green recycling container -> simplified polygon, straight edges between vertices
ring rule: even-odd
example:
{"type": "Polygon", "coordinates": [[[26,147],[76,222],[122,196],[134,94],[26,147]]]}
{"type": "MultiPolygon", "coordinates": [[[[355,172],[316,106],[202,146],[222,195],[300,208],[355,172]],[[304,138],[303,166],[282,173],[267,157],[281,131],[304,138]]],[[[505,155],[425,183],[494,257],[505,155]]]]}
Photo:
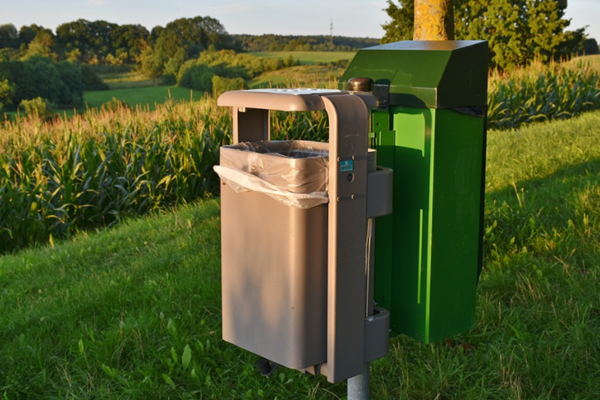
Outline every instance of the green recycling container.
{"type": "Polygon", "coordinates": [[[380,105],[372,111],[372,146],[377,148],[379,165],[393,169],[393,214],[377,219],[375,253],[375,302],[390,311],[391,334],[406,334],[428,343],[451,336],[471,328],[474,324],[476,288],[482,260],[485,165],[488,44],[484,41],[404,41],[359,50],[340,81],[340,89],[347,89],[349,78],[364,77],[374,80],[373,91],[380,105]]]}

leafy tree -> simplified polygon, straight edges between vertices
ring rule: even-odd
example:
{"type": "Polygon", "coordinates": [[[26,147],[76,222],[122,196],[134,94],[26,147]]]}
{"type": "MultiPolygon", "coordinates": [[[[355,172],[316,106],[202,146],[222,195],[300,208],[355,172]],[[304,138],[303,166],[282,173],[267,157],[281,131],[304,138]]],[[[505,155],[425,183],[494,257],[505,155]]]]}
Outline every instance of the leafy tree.
{"type": "Polygon", "coordinates": [[[38,31],[44,28],[35,24],[33,24],[29,26],[22,26],[19,31],[19,39],[20,45],[22,49],[26,49],[28,45],[35,37],[38,31]]]}
{"type": "MultiPolygon", "coordinates": [[[[243,35],[235,34],[231,35],[232,45],[230,48],[238,52],[246,51],[250,52],[269,51],[296,51],[301,49],[299,47],[313,51],[331,51],[330,43],[332,38],[326,35],[308,36],[264,34],[266,35],[243,35]]],[[[334,36],[334,51],[350,51],[372,46],[379,44],[379,40],[368,38],[359,38],[334,36]]]]}
{"type": "Polygon", "coordinates": [[[114,51],[112,43],[112,30],[116,29],[117,25],[100,20],[91,22],[84,19],[80,19],[73,22],[62,24],[57,28],[56,33],[57,40],[64,53],[69,53],[76,49],[80,51],[85,62],[96,62],[114,51]]]}
{"type": "MultiPolygon", "coordinates": [[[[547,61],[560,52],[563,44],[568,40],[569,36],[564,30],[569,25],[569,21],[563,18],[567,4],[566,0],[454,0],[455,35],[456,39],[477,39],[488,40],[490,47],[491,65],[506,68],[525,64],[534,59],[547,61]]],[[[401,0],[398,6],[392,0],[388,0],[388,6],[386,10],[393,20],[382,27],[387,31],[382,43],[410,38],[410,29],[413,25],[414,13],[411,8],[412,0],[401,0]]]]}
{"type": "Polygon", "coordinates": [[[212,77],[213,97],[216,98],[226,91],[237,90],[243,89],[245,84],[244,79],[239,77],[235,78],[229,78],[221,77],[216,75],[212,77]]]}
{"type": "Polygon", "coordinates": [[[60,74],[51,58],[39,56],[34,56],[20,64],[19,73],[14,75],[14,79],[17,89],[16,94],[17,104],[24,100],[33,99],[39,97],[46,99],[54,103],[58,102],[60,94],[63,90],[65,85],[60,78],[60,74]]]}
{"type": "Polygon", "coordinates": [[[53,51],[54,43],[54,35],[50,29],[40,28],[36,33],[35,37],[28,43],[26,52],[24,58],[29,58],[37,55],[46,57],[50,57],[56,60],[57,56],[53,51]]]}
{"type": "Polygon", "coordinates": [[[587,55],[599,54],[600,53],[600,49],[596,40],[592,38],[589,38],[584,41],[583,46],[583,53],[587,55]]]}
{"type": "Polygon", "coordinates": [[[56,34],[57,40],[64,52],[69,52],[77,48],[82,54],[86,54],[92,49],[92,35],[89,26],[89,21],[80,18],[79,20],[59,25],[56,30],[56,34]]]}
{"type": "Polygon", "coordinates": [[[600,49],[598,47],[596,40],[591,38],[586,38],[585,28],[581,28],[574,31],[566,31],[565,36],[566,40],[561,44],[557,53],[560,58],[568,58],[574,55],[589,55],[598,54],[600,49]]]}
{"type": "MultiPolygon", "coordinates": [[[[79,106],[83,100],[83,90],[81,70],[79,66],[67,61],[56,63],[50,58],[37,55],[24,61],[4,59],[0,60],[0,81],[8,84],[9,90],[3,90],[3,98],[2,103],[6,106],[10,105],[17,106],[24,100],[31,100],[39,97],[59,106],[79,106]]],[[[1,86],[6,89],[6,85],[1,86]]]]}
{"type": "Polygon", "coordinates": [[[82,81],[82,89],[87,91],[102,90],[108,90],[109,88],[107,84],[95,73],[91,66],[82,63],[81,67],[82,81]]]}
{"type": "Polygon", "coordinates": [[[13,24],[4,24],[0,26],[0,48],[19,48],[19,39],[18,32],[16,28],[13,24]]]}
{"type": "Polygon", "coordinates": [[[183,59],[189,59],[197,56],[212,45],[216,48],[223,48],[228,45],[227,33],[224,27],[216,19],[209,17],[202,17],[198,16],[193,18],[181,18],[169,23],[164,29],[153,28],[152,36],[157,35],[151,54],[152,60],[149,60],[150,52],[146,51],[142,61],[146,63],[146,69],[150,72],[158,71],[163,72],[166,64],[174,58],[177,63],[181,59],[179,51],[183,49],[183,59]]]}
{"type": "Polygon", "coordinates": [[[1,80],[8,79],[6,80],[12,79],[12,67],[11,58],[6,49],[2,49],[2,51],[0,51],[0,80],[1,80]]]}
{"type": "Polygon", "coordinates": [[[112,32],[118,25],[101,20],[89,22],[89,27],[91,40],[92,50],[98,57],[103,58],[110,53],[114,51],[112,40],[112,32]]]}
{"type": "Polygon", "coordinates": [[[161,64],[162,60],[159,58],[154,56],[154,51],[151,46],[147,46],[141,53],[138,59],[138,71],[147,77],[152,78],[160,76],[162,72],[163,65],[161,64]]]}
{"type": "Polygon", "coordinates": [[[392,20],[386,24],[382,25],[385,31],[385,35],[382,39],[382,43],[386,43],[404,40],[412,40],[413,36],[414,20],[414,0],[399,0],[399,5],[396,5],[392,0],[388,0],[388,6],[385,10],[392,20]]]}
{"type": "Polygon", "coordinates": [[[12,104],[12,98],[14,94],[14,85],[10,84],[10,82],[6,79],[2,79],[4,80],[0,80],[0,111],[12,104]]]}
{"type": "Polygon", "coordinates": [[[167,78],[168,82],[175,83],[176,79],[175,78],[186,58],[185,55],[185,48],[179,48],[175,54],[169,60],[165,65],[164,70],[163,76],[168,76],[172,78],[167,78]]]}
{"type": "Polygon", "coordinates": [[[146,46],[146,41],[149,35],[148,29],[140,25],[134,25],[130,24],[128,25],[115,26],[111,31],[112,46],[115,50],[116,56],[119,57],[124,52],[128,55],[124,60],[125,63],[134,63],[146,46]]]}
{"type": "Polygon", "coordinates": [[[191,60],[182,67],[182,71],[178,82],[179,86],[207,92],[212,92],[212,79],[215,74],[213,70],[208,66],[204,64],[197,65],[191,60]]]}
{"type": "Polygon", "coordinates": [[[571,22],[563,18],[567,7],[567,2],[558,0],[553,1],[543,0],[527,0],[526,7],[527,22],[523,33],[525,48],[525,54],[526,60],[530,60],[534,58],[543,61],[548,61],[552,58],[560,44],[566,40],[564,31],[571,22]]]}
{"type": "Polygon", "coordinates": [[[60,94],[58,100],[59,104],[75,106],[77,107],[83,104],[83,92],[82,69],[77,65],[68,61],[61,61],[55,64],[61,79],[65,85],[63,90],[60,94]]]}

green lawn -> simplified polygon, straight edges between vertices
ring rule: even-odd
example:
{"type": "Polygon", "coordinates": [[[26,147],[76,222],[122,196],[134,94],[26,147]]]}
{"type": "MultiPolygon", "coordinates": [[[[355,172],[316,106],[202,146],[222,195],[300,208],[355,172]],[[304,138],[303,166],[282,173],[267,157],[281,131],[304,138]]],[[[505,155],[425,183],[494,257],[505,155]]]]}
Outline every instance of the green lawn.
{"type": "Polygon", "coordinates": [[[149,107],[154,110],[155,104],[161,104],[169,97],[176,101],[188,101],[191,99],[200,99],[204,92],[195,92],[189,89],[173,86],[152,86],[150,87],[141,87],[122,89],[115,89],[103,91],[97,91],[85,92],[85,101],[88,108],[98,107],[114,98],[124,101],[131,106],[139,105],[145,107],[149,107]]]}
{"type": "MultiPolygon", "coordinates": [[[[180,87],[163,85],[157,86],[147,86],[143,85],[100,91],[92,91],[84,92],[84,100],[85,104],[84,108],[78,109],[79,114],[87,108],[100,108],[103,104],[108,102],[114,98],[121,100],[133,107],[138,106],[154,110],[156,105],[164,103],[166,99],[171,98],[176,101],[183,101],[198,100],[203,96],[204,92],[196,91],[180,87]]],[[[67,117],[71,117],[76,112],[72,109],[56,110],[56,114],[67,117]]],[[[4,113],[10,118],[15,118],[18,113],[14,111],[4,113]]]]}
{"type": "Polygon", "coordinates": [[[266,73],[265,73],[254,79],[247,82],[247,87],[251,89],[277,87],[302,87],[337,88],[337,83],[339,78],[344,72],[344,68],[321,65],[300,65],[280,70],[266,73]]]}
{"type": "Polygon", "coordinates": [[[148,78],[142,75],[141,73],[133,71],[128,72],[115,72],[99,74],[99,77],[112,89],[118,89],[135,88],[153,86],[162,86],[162,78],[148,78]]]}
{"type": "Polygon", "coordinates": [[[314,51],[288,51],[286,52],[256,52],[251,53],[257,57],[285,59],[291,55],[295,60],[299,60],[300,64],[313,64],[320,62],[325,64],[331,62],[343,60],[351,60],[354,56],[356,52],[353,51],[349,52],[336,52],[314,51]]]}
{"type": "MultiPolygon", "coordinates": [[[[345,398],[346,383],[331,385],[323,379],[281,368],[266,380],[254,369],[255,356],[221,340],[220,291],[220,224],[218,199],[209,199],[166,213],[127,221],[113,229],[78,235],[71,240],[0,257],[0,394],[4,400],[23,399],[340,399],[345,398]]],[[[592,112],[570,120],[535,124],[518,130],[489,132],[486,190],[484,268],[478,290],[478,305],[474,330],[427,346],[404,336],[391,339],[390,355],[371,364],[371,399],[597,399],[600,392],[600,142],[600,112],[592,112]]]]}

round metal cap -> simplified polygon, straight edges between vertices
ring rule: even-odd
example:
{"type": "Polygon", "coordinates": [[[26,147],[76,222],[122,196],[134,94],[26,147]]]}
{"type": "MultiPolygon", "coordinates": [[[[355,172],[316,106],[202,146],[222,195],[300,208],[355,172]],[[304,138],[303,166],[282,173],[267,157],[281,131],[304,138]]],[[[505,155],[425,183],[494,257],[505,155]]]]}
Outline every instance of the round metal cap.
{"type": "Polygon", "coordinates": [[[348,87],[350,91],[369,92],[373,91],[374,84],[372,78],[360,77],[355,77],[348,80],[348,87]]]}

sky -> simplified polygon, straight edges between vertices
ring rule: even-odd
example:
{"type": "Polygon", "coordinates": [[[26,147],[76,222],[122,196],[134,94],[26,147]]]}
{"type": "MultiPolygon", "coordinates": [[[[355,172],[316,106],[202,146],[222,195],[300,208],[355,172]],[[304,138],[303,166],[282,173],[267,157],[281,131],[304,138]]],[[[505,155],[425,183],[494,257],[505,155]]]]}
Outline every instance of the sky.
{"type": "MultiPolygon", "coordinates": [[[[305,0],[301,1],[241,0],[54,0],[0,0],[0,24],[11,23],[18,28],[24,25],[38,24],[55,31],[57,26],[66,22],[71,22],[81,18],[89,20],[104,20],[121,25],[126,24],[141,24],[150,30],[155,26],[163,26],[178,18],[201,16],[210,16],[220,21],[230,34],[259,34],[271,33],[283,35],[330,35],[330,23],[333,23],[333,35],[379,38],[385,33],[380,26],[390,20],[385,11],[387,0],[360,1],[346,0],[305,0]]],[[[569,29],[576,29],[588,25],[586,32],[600,43],[600,0],[568,0],[566,18],[572,19],[569,29]]]]}

